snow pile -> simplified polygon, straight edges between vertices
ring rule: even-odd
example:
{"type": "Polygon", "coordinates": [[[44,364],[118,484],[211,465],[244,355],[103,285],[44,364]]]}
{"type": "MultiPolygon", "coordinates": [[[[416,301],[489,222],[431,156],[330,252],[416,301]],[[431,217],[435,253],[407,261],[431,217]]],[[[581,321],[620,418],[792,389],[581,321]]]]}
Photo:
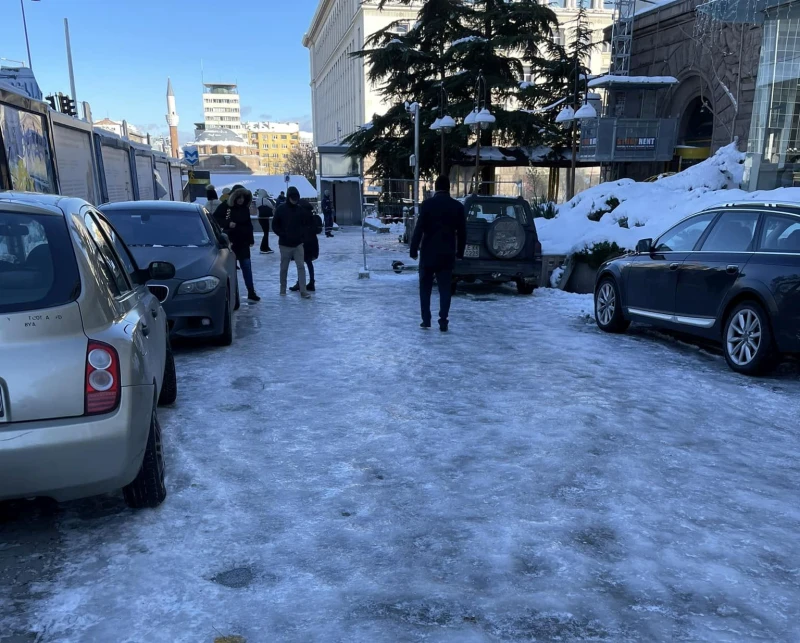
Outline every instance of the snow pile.
{"type": "Polygon", "coordinates": [[[559,206],[557,216],[549,220],[536,220],[539,237],[546,254],[568,254],[603,241],[615,242],[623,248],[633,249],[639,239],[657,237],[682,218],[705,208],[732,201],[747,200],[800,202],[800,187],[748,193],[737,188],[742,179],[744,154],[738,151],[735,144],[730,144],[705,161],[674,175],[651,182],[638,182],[626,179],[601,184],[580,193],[570,201],[559,206]]]}

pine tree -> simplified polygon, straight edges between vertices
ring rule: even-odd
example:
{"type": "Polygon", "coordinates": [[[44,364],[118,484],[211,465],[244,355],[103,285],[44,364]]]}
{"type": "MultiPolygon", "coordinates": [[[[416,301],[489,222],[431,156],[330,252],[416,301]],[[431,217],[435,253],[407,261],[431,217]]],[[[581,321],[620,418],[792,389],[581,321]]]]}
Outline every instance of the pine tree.
{"type": "MultiPolygon", "coordinates": [[[[497,119],[493,129],[481,133],[481,145],[521,146],[547,144],[552,127],[552,115],[535,113],[535,109],[552,101],[552,88],[564,89],[553,56],[564,53],[552,44],[552,30],[558,25],[554,12],[536,0],[427,0],[419,11],[416,25],[405,34],[397,34],[393,24],[368,38],[364,51],[354,53],[366,60],[369,81],[381,85],[380,94],[391,107],[385,114],[373,116],[370,127],[363,128],[346,139],[351,155],[371,159],[366,173],[385,177],[411,177],[408,158],[413,151],[413,125],[403,106],[404,101],[417,101],[422,105],[421,122],[420,169],[423,176],[431,177],[439,169],[440,135],[428,129],[439,113],[442,85],[448,96],[447,112],[458,122],[457,128],[445,137],[447,158],[458,158],[461,148],[475,143],[475,137],[462,122],[474,106],[477,80],[482,74],[488,88],[485,102],[497,119]],[[542,86],[520,83],[525,67],[542,86]]],[[[412,0],[397,0],[409,5],[412,0]]]]}

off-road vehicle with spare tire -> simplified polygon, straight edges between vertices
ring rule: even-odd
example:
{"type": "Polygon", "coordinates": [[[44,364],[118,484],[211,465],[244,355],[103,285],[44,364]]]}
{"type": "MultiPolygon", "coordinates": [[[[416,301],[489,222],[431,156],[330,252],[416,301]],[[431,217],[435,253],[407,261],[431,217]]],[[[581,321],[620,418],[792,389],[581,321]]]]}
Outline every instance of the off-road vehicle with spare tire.
{"type": "Polygon", "coordinates": [[[467,242],[463,260],[456,261],[452,287],[454,291],[459,280],[471,283],[479,280],[485,283],[515,283],[520,294],[531,294],[539,283],[542,269],[542,248],[539,242],[532,211],[528,202],[521,198],[472,195],[464,200],[467,223],[467,242]]]}

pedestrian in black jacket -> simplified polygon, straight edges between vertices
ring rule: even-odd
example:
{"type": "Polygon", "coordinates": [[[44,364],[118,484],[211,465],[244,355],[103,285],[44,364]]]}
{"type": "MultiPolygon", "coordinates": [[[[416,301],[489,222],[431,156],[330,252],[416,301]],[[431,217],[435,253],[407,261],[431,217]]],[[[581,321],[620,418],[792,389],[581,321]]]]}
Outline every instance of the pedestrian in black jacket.
{"type": "Polygon", "coordinates": [[[306,285],[306,277],[304,265],[304,243],[313,225],[311,210],[301,205],[299,192],[296,187],[292,186],[287,189],[287,201],[277,207],[273,220],[273,231],[278,237],[279,248],[281,256],[280,279],[280,295],[286,295],[288,271],[289,265],[293,260],[297,267],[299,289],[302,297],[310,298],[306,285]]]}
{"type": "MultiPolygon", "coordinates": [[[[307,209],[311,216],[312,222],[312,226],[306,230],[306,237],[303,244],[304,256],[304,262],[307,268],[309,281],[307,285],[307,290],[311,292],[315,292],[315,271],[313,263],[319,256],[319,241],[317,237],[322,231],[322,219],[313,210],[312,206],[306,200],[301,200],[301,206],[307,209]]],[[[289,289],[294,292],[299,291],[299,279],[296,284],[289,289]]]]}
{"type": "Polygon", "coordinates": [[[260,246],[260,250],[261,254],[270,254],[274,253],[269,244],[270,221],[274,215],[274,209],[273,204],[266,190],[260,189],[255,192],[256,203],[258,212],[258,221],[264,234],[260,246]]]}
{"type": "Polygon", "coordinates": [[[245,282],[248,294],[248,299],[252,301],[260,301],[260,297],[255,293],[253,278],[250,249],[254,244],[254,231],[250,215],[250,205],[252,201],[252,193],[242,186],[234,186],[228,198],[228,208],[226,216],[224,229],[231,240],[231,247],[238,260],[245,282]]]}
{"type": "Polygon", "coordinates": [[[435,183],[435,194],[421,204],[419,217],[415,227],[410,247],[410,256],[416,260],[421,253],[419,264],[420,299],[422,319],[421,328],[426,329],[431,327],[432,316],[430,303],[434,278],[437,282],[440,295],[439,327],[442,332],[447,332],[449,325],[449,312],[451,301],[451,290],[452,274],[456,258],[463,258],[466,245],[466,218],[463,204],[449,196],[450,185],[447,176],[439,176],[435,183]]]}

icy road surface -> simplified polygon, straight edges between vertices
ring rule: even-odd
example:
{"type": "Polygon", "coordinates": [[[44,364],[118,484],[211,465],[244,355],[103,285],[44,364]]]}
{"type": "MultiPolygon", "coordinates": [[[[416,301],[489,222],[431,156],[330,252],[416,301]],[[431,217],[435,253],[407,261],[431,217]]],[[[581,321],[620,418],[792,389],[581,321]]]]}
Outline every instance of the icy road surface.
{"type": "MultiPolygon", "coordinates": [[[[419,331],[415,276],[376,272],[369,281],[358,281],[360,233],[349,231],[321,243],[317,293],[312,301],[278,297],[277,255],[254,257],[261,302],[239,311],[233,348],[183,347],[178,356],[180,392],[176,407],[162,410],[170,496],[160,509],[133,513],[115,496],[61,505],[54,513],[34,502],[13,503],[2,510],[0,550],[0,640],[18,642],[199,643],[234,634],[256,642],[708,641],[800,641],[800,436],[800,386],[796,367],[769,379],[748,379],[731,373],[720,356],[643,331],[620,337],[602,334],[587,319],[591,298],[548,291],[521,298],[512,291],[472,287],[454,299],[451,334],[419,331]]],[[[389,235],[372,235],[374,267],[388,267],[396,245],[389,235]]]]}

